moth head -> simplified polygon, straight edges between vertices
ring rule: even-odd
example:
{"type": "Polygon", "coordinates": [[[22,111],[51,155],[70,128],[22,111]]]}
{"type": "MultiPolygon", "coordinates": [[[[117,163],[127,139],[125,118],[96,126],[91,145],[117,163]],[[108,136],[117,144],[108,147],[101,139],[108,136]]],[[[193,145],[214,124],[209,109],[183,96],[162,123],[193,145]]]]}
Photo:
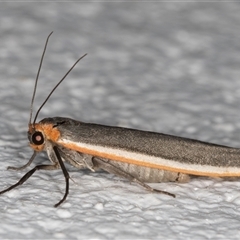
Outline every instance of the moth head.
{"type": "Polygon", "coordinates": [[[28,133],[28,137],[30,144],[31,147],[36,151],[42,151],[44,149],[45,143],[45,138],[44,131],[40,128],[37,125],[39,124],[34,124],[34,127],[32,123],[31,125],[30,123],[28,133]]]}

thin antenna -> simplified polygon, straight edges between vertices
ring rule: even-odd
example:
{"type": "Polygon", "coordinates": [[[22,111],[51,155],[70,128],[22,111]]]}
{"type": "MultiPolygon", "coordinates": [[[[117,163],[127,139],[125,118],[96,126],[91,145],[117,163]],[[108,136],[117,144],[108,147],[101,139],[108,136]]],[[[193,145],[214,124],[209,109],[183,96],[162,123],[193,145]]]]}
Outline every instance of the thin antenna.
{"type": "Polygon", "coordinates": [[[53,30],[48,36],[45,44],[43,53],[41,58],[40,63],[37,74],[36,78],[35,83],[33,94],[31,102],[30,111],[30,113],[29,126],[31,123],[33,108],[33,105],[35,97],[37,87],[38,81],[39,76],[42,65],[43,60],[46,50],[48,42],[49,39],[53,32],[53,30]]]}
{"type": "Polygon", "coordinates": [[[39,108],[37,112],[36,113],[33,123],[33,125],[35,124],[37,117],[40,111],[45,104],[48,100],[57,87],[58,87],[67,76],[79,61],[87,55],[88,54],[84,54],[83,56],[79,58],[67,72],[64,76],[57,84],[52,90],[49,94],[45,100],[39,108]]]}

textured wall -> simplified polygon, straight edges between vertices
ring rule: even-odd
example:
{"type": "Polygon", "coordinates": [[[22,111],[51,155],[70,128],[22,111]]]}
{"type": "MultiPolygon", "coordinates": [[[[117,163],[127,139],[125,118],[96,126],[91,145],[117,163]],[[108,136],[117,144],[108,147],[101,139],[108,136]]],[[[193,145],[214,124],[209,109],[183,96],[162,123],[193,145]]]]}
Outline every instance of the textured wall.
{"type": "MultiPolygon", "coordinates": [[[[39,119],[50,116],[67,116],[84,121],[137,128],[173,134],[233,146],[239,146],[240,63],[240,19],[238,3],[191,3],[187,2],[171,3],[102,3],[34,3],[17,1],[10,3],[0,3],[0,162],[1,189],[16,182],[26,171],[18,172],[5,170],[9,165],[20,166],[26,163],[31,154],[26,135],[33,84],[46,37],[53,30],[40,78],[34,109],[35,111],[51,89],[78,57],[87,52],[88,56],[80,62],[68,78],[54,94],[41,112],[39,119]]],[[[0,197],[0,238],[49,239],[67,238],[76,239],[127,239],[131,238],[152,239],[161,238],[176,239],[236,238],[239,234],[240,211],[239,182],[216,179],[197,178],[186,184],[167,183],[161,184],[153,184],[154,187],[175,193],[177,198],[173,199],[163,195],[152,194],[135,185],[104,172],[92,173],[77,170],[68,165],[71,178],[70,194],[66,202],[58,210],[52,207],[59,200],[64,192],[65,182],[61,171],[38,172],[22,186],[0,197]]],[[[33,165],[49,161],[43,153],[34,161],[33,165]]]]}

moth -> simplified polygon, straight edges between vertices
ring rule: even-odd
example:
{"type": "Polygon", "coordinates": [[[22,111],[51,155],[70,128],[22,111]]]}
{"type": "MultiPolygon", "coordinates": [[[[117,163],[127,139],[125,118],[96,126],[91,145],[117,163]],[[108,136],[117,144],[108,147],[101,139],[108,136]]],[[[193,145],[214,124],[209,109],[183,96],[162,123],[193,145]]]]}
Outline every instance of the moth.
{"type": "Polygon", "coordinates": [[[21,167],[8,167],[8,169],[17,170],[23,170],[31,164],[38,153],[42,151],[46,152],[51,163],[47,165],[37,165],[23,176],[17,183],[0,192],[2,194],[9,191],[22,184],[38,170],[52,170],[61,169],[65,178],[66,186],[64,195],[60,201],[53,206],[57,207],[66,200],[69,192],[69,174],[65,167],[64,163],[66,162],[79,169],[87,168],[94,172],[101,169],[134,182],[140,185],[150,191],[164,194],[175,197],[174,194],[161,190],[155,189],[146,184],[149,182],[155,183],[162,182],[189,182],[189,175],[217,177],[227,177],[240,176],[240,149],[200,141],[186,138],[159,133],[126,128],[109,126],[83,122],[68,118],[58,117],[46,118],[37,123],[37,118],[39,113],[54,91],[62,82],[75,66],[86,54],[79,58],[53,89],[36,113],[33,122],[32,120],[33,106],[39,75],[49,39],[52,33],[52,31],[47,38],[41,59],[35,83],[31,104],[30,117],[28,127],[28,137],[33,154],[28,163],[21,167]]]}

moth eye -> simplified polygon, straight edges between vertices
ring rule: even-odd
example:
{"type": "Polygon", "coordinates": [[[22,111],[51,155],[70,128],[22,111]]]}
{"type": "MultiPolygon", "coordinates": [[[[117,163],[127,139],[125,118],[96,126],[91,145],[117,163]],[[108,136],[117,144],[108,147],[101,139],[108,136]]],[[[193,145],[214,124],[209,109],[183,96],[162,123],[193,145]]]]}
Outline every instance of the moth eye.
{"type": "Polygon", "coordinates": [[[32,138],[32,142],[36,145],[40,145],[44,143],[44,137],[42,133],[37,131],[33,133],[32,138]]]}

